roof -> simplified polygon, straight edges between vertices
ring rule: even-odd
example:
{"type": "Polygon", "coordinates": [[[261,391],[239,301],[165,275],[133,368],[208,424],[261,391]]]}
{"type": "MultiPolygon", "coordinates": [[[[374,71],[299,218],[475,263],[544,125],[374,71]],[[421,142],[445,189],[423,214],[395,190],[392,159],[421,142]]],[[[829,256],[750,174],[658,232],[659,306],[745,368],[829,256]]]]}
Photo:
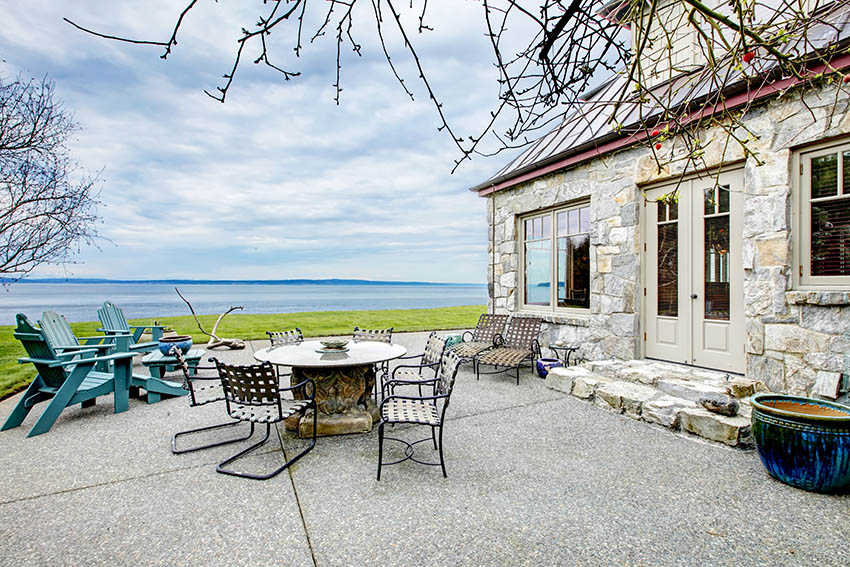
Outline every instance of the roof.
{"type": "MultiPolygon", "coordinates": [[[[652,102],[643,104],[635,99],[622,102],[617,109],[616,103],[627,84],[625,73],[619,73],[586,95],[586,100],[575,102],[560,125],[534,142],[523,152],[487,180],[471,188],[482,196],[605,154],[616,149],[638,143],[647,137],[645,128],[660,122],[664,108],[680,108],[686,106],[692,110],[684,122],[689,122],[720,110],[706,105],[710,95],[717,93],[713,86],[714,75],[694,73],[677,76],[669,83],[657,87],[652,91],[659,98],[671,98],[664,107],[652,102]]],[[[773,95],[801,81],[778,77],[771,81],[761,81],[754,87],[753,78],[734,68],[734,60],[718,63],[728,67],[732,77],[723,89],[724,110],[773,95]]],[[[808,30],[806,47],[809,52],[814,52],[828,45],[850,43],[850,4],[839,2],[829,17],[831,24],[818,23],[808,30]]],[[[829,70],[822,65],[809,68],[809,77],[813,78],[820,73],[850,66],[850,55],[836,56],[829,70]]],[[[760,77],[769,76],[775,68],[758,69],[760,77]]]]}

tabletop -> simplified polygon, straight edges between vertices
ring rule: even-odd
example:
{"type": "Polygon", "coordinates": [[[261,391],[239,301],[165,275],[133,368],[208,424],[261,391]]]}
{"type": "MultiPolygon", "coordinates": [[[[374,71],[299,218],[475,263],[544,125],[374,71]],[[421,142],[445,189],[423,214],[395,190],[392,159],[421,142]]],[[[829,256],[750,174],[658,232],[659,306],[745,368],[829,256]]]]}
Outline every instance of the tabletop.
{"type": "Polygon", "coordinates": [[[311,367],[315,368],[352,366],[370,364],[390,360],[403,356],[407,353],[407,349],[401,345],[370,341],[363,341],[357,342],[350,340],[346,346],[349,351],[340,353],[321,353],[316,351],[324,346],[318,341],[304,341],[298,344],[280,346],[273,348],[264,348],[254,353],[254,358],[260,361],[268,361],[273,364],[296,367],[311,367]]]}

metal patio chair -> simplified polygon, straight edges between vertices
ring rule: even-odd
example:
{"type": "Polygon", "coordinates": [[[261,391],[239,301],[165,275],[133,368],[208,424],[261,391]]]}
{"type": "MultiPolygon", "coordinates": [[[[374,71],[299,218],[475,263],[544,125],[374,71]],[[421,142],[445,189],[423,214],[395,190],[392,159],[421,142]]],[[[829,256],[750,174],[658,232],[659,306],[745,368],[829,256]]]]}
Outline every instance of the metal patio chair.
{"type": "MultiPolygon", "coordinates": [[[[419,361],[415,364],[399,364],[392,371],[391,380],[395,382],[404,381],[420,381],[428,377],[423,371],[427,370],[431,372],[431,378],[436,377],[442,357],[446,347],[446,343],[445,339],[437,336],[436,332],[431,332],[427,340],[422,354],[402,357],[396,360],[403,361],[419,361]]],[[[386,395],[383,383],[382,385],[382,394],[386,395]]]]}
{"type": "MultiPolygon", "coordinates": [[[[267,331],[266,334],[268,335],[270,343],[269,351],[281,346],[294,345],[303,343],[303,334],[300,328],[293,328],[295,329],[280,331],[267,331]]],[[[285,372],[280,369],[284,368],[280,365],[274,365],[276,366],[279,377],[287,376],[291,375],[291,372],[285,372]]]]}
{"type": "Polygon", "coordinates": [[[497,335],[494,340],[494,347],[475,356],[474,365],[477,380],[481,373],[490,374],[504,372],[511,368],[515,369],[517,385],[519,384],[519,367],[525,361],[530,359],[533,368],[536,359],[541,357],[541,351],[538,339],[543,319],[536,317],[523,317],[513,316],[510,321],[504,335],[497,335]],[[494,371],[482,372],[480,368],[482,364],[495,367],[494,371]]]}
{"type": "Polygon", "coordinates": [[[252,434],[255,423],[266,423],[266,433],[263,439],[222,462],[215,468],[218,473],[259,480],[266,480],[279,474],[311,450],[316,445],[317,419],[317,407],[315,401],[316,386],[314,380],[308,379],[289,387],[280,387],[278,377],[273,365],[266,361],[260,364],[242,366],[225,364],[216,359],[212,359],[218,369],[228,414],[236,420],[251,422],[252,434]],[[308,409],[312,409],[313,414],[312,440],[308,446],[281,466],[270,473],[262,474],[237,471],[226,467],[265,444],[270,436],[271,424],[280,422],[291,416],[308,409]],[[284,392],[298,391],[305,398],[296,400],[282,397],[284,392]]]}
{"type": "Polygon", "coordinates": [[[443,449],[443,426],[457,372],[462,359],[452,351],[446,351],[443,356],[435,378],[413,381],[389,380],[386,385],[388,395],[382,401],[379,409],[381,420],[378,427],[379,447],[377,481],[381,478],[382,466],[397,464],[408,460],[428,466],[440,466],[444,477],[447,477],[443,449]],[[392,437],[385,437],[384,429],[387,424],[402,424],[425,425],[431,427],[431,435],[412,442],[392,437]],[[383,462],[383,445],[385,439],[403,444],[405,457],[389,462],[383,462]],[[431,440],[435,450],[439,451],[439,462],[421,460],[414,456],[414,446],[431,440]],[[396,394],[396,388],[414,386],[432,386],[427,395],[416,396],[396,394]]]}
{"type": "MultiPolygon", "coordinates": [[[[225,399],[217,367],[213,366],[195,366],[190,369],[180,349],[174,345],[169,352],[169,356],[174,356],[177,360],[184,376],[183,388],[188,392],[189,407],[196,407],[226,400],[225,399]]],[[[175,433],[172,437],[171,445],[173,454],[182,454],[247,440],[253,435],[254,428],[253,423],[247,436],[240,437],[182,449],[177,448],[178,437],[233,426],[242,423],[239,419],[227,422],[175,433]]]]}
{"type": "Polygon", "coordinates": [[[495,337],[503,332],[509,315],[497,314],[489,314],[485,313],[480,316],[477,324],[474,330],[470,331],[465,331],[462,336],[463,342],[456,344],[450,349],[464,359],[471,359],[480,353],[493,347],[495,337]]]}
{"type": "MultiPolygon", "coordinates": [[[[355,342],[370,341],[391,344],[392,340],[393,327],[386,329],[363,329],[356,326],[352,333],[352,337],[355,342]]],[[[381,388],[389,372],[389,361],[385,361],[374,366],[375,378],[374,396],[376,403],[378,400],[379,383],[381,388]]]]}

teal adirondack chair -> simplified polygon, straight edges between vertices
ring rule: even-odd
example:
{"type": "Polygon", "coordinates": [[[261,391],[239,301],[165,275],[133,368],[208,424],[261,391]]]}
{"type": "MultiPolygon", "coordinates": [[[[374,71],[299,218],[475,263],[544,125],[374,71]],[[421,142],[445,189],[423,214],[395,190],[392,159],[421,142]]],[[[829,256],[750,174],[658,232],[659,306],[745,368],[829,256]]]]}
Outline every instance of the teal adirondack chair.
{"type": "MultiPolygon", "coordinates": [[[[97,349],[98,355],[107,354],[115,348],[115,342],[121,339],[117,336],[109,337],[100,336],[86,337],[76,337],[65,317],[51,310],[43,312],[42,319],[38,323],[45,337],[55,351],[65,353],[82,349],[97,349]],[[81,345],[80,340],[84,341],[81,345]]],[[[100,371],[107,371],[109,366],[105,363],[99,363],[95,368],[100,371]]],[[[126,343],[130,336],[125,334],[123,339],[126,343]]],[[[120,351],[128,351],[126,347],[120,351]]]]}
{"type": "Polygon", "coordinates": [[[66,407],[79,403],[87,405],[99,396],[114,393],[115,414],[125,411],[129,408],[129,388],[132,371],[132,353],[126,352],[97,356],[97,349],[77,348],[64,352],[58,352],[45,337],[43,330],[32,325],[24,314],[18,314],[16,318],[17,324],[14,335],[22,344],[29,357],[17,359],[20,364],[33,363],[38,373],[0,429],[5,430],[20,426],[23,421],[35,404],[49,400],[47,407],[28,433],[28,437],[46,433],[66,407]],[[94,366],[101,363],[112,369],[107,373],[96,370],[94,366]]]}
{"type": "Polygon", "coordinates": [[[131,334],[130,351],[148,352],[157,348],[157,342],[163,335],[164,326],[153,325],[143,326],[130,326],[122,310],[109,301],[105,301],[101,309],[98,309],[97,314],[102,327],[97,330],[108,335],[117,334],[131,334]],[[141,336],[146,329],[151,329],[153,341],[151,342],[139,343],[141,336]]]}
{"type": "MultiPolygon", "coordinates": [[[[45,311],[42,318],[39,322],[45,337],[55,350],[68,350],[76,348],[88,348],[87,344],[79,345],[80,337],[76,337],[65,317],[53,311],[45,311]]],[[[181,384],[164,380],[148,375],[133,373],[131,379],[130,385],[135,393],[139,387],[146,390],[148,403],[154,403],[160,400],[162,395],[175,396],[182,396],[188,394],[181,384]]],[[[143,351],[136,349],[135,353],[131,343],[132,335],[128,333],[124,334],[111,333],[105,336],[83,338],[88,340],[95,339],[103,340],[106,344],[94,345],[93,346],[110,349],[114,348],[116,352],[128,352],[134,355],[143,351]]],[[[106,371],[105,367],[98,367],[97,370],[106,371]]]]}

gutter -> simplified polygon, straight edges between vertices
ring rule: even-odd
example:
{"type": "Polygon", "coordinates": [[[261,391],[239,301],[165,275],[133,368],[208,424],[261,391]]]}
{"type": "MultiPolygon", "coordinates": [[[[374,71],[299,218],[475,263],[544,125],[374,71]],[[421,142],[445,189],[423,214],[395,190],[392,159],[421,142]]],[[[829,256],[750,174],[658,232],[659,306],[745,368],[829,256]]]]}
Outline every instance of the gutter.
{"type": "MultiPolygon", "coordinates": [[[[624,136],[612,133],[537,163],[470,188],[470,191],[477,192],[480,197],[485,197],[495,192],[515,186],[542,176],[592,159],[635,144],[647,138],[645,129],[639,129],[632,134],[624,136]]],[[[762,85],[754,91],[745,90],[725,99],[722,105],[715,105],[698,109],[688,114],[682,123],[686,124],[713,114],[721,110],[730,110],[749,102],[760,101],[791,87],[799,85],[824,73],[831,73],[850,66],[850,54],[845,54],[835,58],[828,63],[818,65],[807,70],[806,77],[802,81],[792,77],[762,85]]]]}

